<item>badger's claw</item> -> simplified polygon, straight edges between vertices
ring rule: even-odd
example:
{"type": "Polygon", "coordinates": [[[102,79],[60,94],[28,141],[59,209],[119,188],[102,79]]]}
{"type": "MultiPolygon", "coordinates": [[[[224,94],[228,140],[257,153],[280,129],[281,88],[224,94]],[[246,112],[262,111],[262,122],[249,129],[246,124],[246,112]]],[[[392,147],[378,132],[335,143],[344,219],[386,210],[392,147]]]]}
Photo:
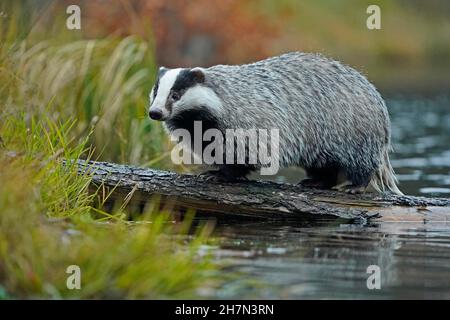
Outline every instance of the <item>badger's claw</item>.
{"type": "Polygon", "coordinates": [[[208,181],[219,181],[223,179],[224,178],[222,174],[219,171],[215,170],[208,170],[210,171],[203,172],[198,174],[197,176],[202,178],[203,180],[208,181]]]}
{"type": "Polygon", "coordinates": [[[357,194],[362,193],[365,191],[366,187],[364,186],[356,186],[351,183],[351,182],[346,181],[333,187],[331,188],[334,190],[340,191],[341,192],[345,192],[351,194],[357,194]]]}
{"type": "Polygon", "coordinates": [[[352,184],[350,183],[352,182],[346,181],[344,182],[343,182],[339,184],[332,187],[332,189],[338,191],[342,192],[346,191],[352,184]]]}
{"type": "Polygon", "coordinates": [[[203,178],[205,180],[204,181],[225,182],[246,181],[248,181],[248,178],[244,177],[235,177],[228,175],[223,172],[219,170],[210,170],[205,172],[198,174],[198,176],[203,178]]]}
{"type": "Polygon", "coordinates": [[[348,188],[344,191],[347,193],[352,194],[357,194],[364,193],[366,188],[367,187],[361,186],[354,186],[352,187],[348,188]]]}

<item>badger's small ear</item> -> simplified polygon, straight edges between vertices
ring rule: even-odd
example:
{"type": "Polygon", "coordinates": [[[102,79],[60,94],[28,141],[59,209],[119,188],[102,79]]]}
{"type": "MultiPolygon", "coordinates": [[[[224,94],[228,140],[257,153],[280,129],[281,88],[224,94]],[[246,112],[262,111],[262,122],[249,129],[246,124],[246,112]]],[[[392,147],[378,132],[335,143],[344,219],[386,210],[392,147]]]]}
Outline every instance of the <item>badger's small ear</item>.
{"type": "Polygon", "coordinates": [[[194,80],[198,83],[203,83],[205,80],[205,76],[204,71],[200,68],[194,68],[190,70],[190,74],[194,80]]]}
{"type": "Polygon", "coordinates": [[[159,76],[160,75],[163,74],[168,71],[168,68],[167,68],[163,66],[161,66],[158,71],[159,76]]]}

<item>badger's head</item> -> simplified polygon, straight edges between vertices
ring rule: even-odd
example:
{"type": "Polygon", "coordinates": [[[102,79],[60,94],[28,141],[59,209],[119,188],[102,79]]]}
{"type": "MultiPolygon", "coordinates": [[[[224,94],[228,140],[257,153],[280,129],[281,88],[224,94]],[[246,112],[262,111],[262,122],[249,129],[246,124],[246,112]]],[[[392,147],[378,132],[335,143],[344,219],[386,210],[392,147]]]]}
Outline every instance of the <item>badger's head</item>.
{"type": "Polygon", "coordinates": [[[172,119],[180,119],[188,115],[190,119],[194,113],[200,121],[203,115],[216,116],[221,106],[221,100],[205,81],[205,70],[201,68],[195,68],[191,69],[185,68],[169,69],[162,67],[159,70],[156,82],[150,93],[150,100],[149,117],[154,120],[164,121],[168,121],[172,119]]]}

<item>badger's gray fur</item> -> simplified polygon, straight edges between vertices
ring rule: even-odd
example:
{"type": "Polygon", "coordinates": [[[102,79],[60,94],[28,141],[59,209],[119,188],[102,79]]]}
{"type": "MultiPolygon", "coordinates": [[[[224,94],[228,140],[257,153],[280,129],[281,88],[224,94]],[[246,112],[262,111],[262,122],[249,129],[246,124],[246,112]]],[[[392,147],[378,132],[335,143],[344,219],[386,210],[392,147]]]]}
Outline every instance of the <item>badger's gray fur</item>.
{"type": "MultiPolygon", "coordinates": [[[[304,185],[327,187],[335,187],[351,192],[363,191],[370,181],[377,191],[388,189],[400,195],[388,154],[391,148],[390,137],[390,120],[384,101],[373,85],[362,75],[352,68],[316,54],[294,52],[245,65],[219,65],[208,68],[180,69],[160,69],[158,79],[151,93],[150,117],[157,120],[163,120],[169,132],[179,128],[192,129],[193,120],[202,120],[208,128],[217,128],[221,130],[238,128],[247,129],[257,128],[266,129],[278,128],[280,135],[280,166],[299,166],[304,168],[309,176],[304,185]],[[343,176],[347,182],[340,183],[343,176]]],[[[220,174],[234,178],[244,176],[257,167],[248,165],[222,165],[219,169],[220,174]]]]}

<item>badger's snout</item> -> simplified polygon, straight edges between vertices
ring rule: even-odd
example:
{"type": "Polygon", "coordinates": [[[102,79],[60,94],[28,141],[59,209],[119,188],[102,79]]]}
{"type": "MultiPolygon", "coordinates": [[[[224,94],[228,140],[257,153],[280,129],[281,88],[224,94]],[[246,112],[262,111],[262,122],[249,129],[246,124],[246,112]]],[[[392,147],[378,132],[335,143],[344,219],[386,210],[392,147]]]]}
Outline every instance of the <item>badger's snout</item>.
{"type": "Polygon", "coordinates": [[[163,111],[161,109],[153,108],[149,110],[149,117],[154,120],[162,120],[163,116],[163,111]]]}

